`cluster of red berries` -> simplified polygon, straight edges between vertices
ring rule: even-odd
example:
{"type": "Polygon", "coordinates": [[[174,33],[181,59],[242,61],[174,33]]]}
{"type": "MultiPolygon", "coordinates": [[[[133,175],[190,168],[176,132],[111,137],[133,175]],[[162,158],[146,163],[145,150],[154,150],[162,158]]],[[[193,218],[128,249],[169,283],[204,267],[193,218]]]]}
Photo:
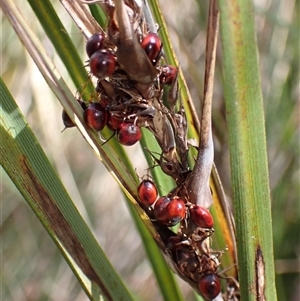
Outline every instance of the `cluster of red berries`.
{"type": "Polygon", "coordinates": [[[185,272],[187,275],[191,275],[192,279],[197,282],[200,291],[206,300],[211,300],[217,297],[221,290],[221,282],[220,277],[216,275],[213,271],[217,269],[219,263],[212,261],[214,262],[209,261],[212,260],[205,254],[201,256],[194,253],[192,248],[183,240],[178,236],[171,236],[168,241],[167,247],[174,257],[178,259],[178,264],[185,266],[185,272]]]}
{"type": "Polygon", "coordinates": [[[220,294],[221,290],[221,281],[219,276],[215,272],[219,266],[218,262],[212,259],[206,254],[199,255],[194,253],[192,247],[183,240],[177,236],[170,236],[167,246],[173,257],[178,258],[178,263],[180,266],[184,266],[184,274],[190,276],[198,285],[199,289],[203,296],[207,300],[211,300],[215,298],[220,294]]]}
{"type": "MultiPolygon", "coordinates": [[[[101,131],[106,125],[111,130],[116,132],[118,141],[123,145],[130,146],[134,144],[140,140],[142,135],[139,127],[134,123],[122,120],[109,112],[109,100],[107,101],[106,95],[100,95],[102,96],[99,102],[90,104],[84,112],[84,119],[87,125],[92,129],[96,131],[101,131]]],[[[94,33],[88,40],[86,46],[86,52],[90,59],[89,62],[90,70],[93,75],[99,79],[112,76],[112,75],[116,68],[116,57],[111,49],[105,47],[105,35],[101,33],[94,33]]]]}
{"type": "MultiPolygon", "coordinates": [[[[109,96],[102,94],[101,80],[112,77],[113,73],[119,69],[114,49],[107,45],[110,44],[106,42],[104,33],[94,33],[88,40],[86,44],[86,52],[89,58],[90,73],[98,79],[98,84],[96,90],[98,93],[100,90],[100,100],[87,105],[83,102],[79,100],[81,106],[84,111],[84,119],[87,125],[92,129],[96,131],[101,131],[106,126],[115,133],[118,140],[122,145],[130,146],[141,140],[142,134],[140,127],[137,123],[137,119],[128,118],[128,116],[134,116],[135,111],[129,110],[124,104],[124,109],[120,114],[113,113],[115,107],[123,103],[125,101],[120,102],[112,101],[109,96]]],[[[162,50],[162,45],[161,41],[156,33],[150,32],[141,40],[140,46],[143,48],[152,64],[156,65],[161,56],[162,50]]],[[[168,85],[172,83],[177,73],[177,68],[170,65],[160,66],[160,73],[158,78],[161,85],[168,85]]],[[[63,120],[65,127],[73,127],[74,124],[63,109],[63,120]]]]}
{"type": "MultiPolygon", "coordinates": [[[[153,206],[153,212],[157,221],[169,227],[177,224],[180,222],[186,223],[190,220],[197,227],[209,230],[213,229],[213,217],[207,209],[197,205],[192,204],[177,196],[163,196],[158,198],[158,191],[156,186],[152,180],[148,179],[143,179],[138,187],[138,195],[142,206],[146,207],[153,206]]],[[[210,257],[205,254],[200,255],[195,253],[192,247],[187,243],[183,242],[185,239],[179,236],[172,236],[168,238],[167,248],[176,260],[178,265],[181,265],[181,259],[182,261],[182,267],[184,267],[184,274],[190,276],[194,281],[198,283],[199,290],[206,299],[211,300],[215,298],[221,292],[221,283],[220,279],[215,272],[218,266],[210,257]]]]}
{"type": "MultiPolygon", "coordinates": [[[[130,80],[130,69],[124,62],[124,56],[120,56],[116,45],[120,45],[111,38],[109,30],[107,36],[104,32],[93,34],[86,43],[86,52],[89,58],[89,67],[91,75],[97,78],[96,99],[88,104],[78,100],[84,112],[83,116],[86,124],[94,131],[102,131],[105,126],[115,133],[118,140],[122,145],[131,146],[142,138],[141,127],[147,127],[151,129],[149,122],[151,123],[156,112],[169,112],[161,100],[164,85],[169,85],[176,90],[178,68],[170,65],[158,65],[162,55],[162,42],[155,32],[142,33],[140,31],[137,35],[140,46],[145,51],[146,69],[148,74],[149,67],[158,72],[152,72],[150,83],[145,90],[139,88],[139,80],[130,80]],[[158,104],[154,107],[154,97],[158,104]],[[154,93],[146,94],[148,90],[154,93]],[[147,56],[150,62],[147,62],[147,56]]],[[[206,208],[190,203],[187,196],[179,189],[173,190],[166,196],[159,197],[156,185],[149,179],[143,179],[138,188],[138,194],[141,206],[145,208],[151,208],[155,223],[160,226],[164,225],[166,229],[179,223],[183,232],[177,235],[173,233],[165,243],[182,275],[197,283],[199,290],[205,298],[211,300],[219,294],[221,289],[220,279],[217,275],[217,265],[210,254],[210,250],[204,252],[201,246],[201,242],[208,237],[205,233],[212,233],[214,223],[212,215],[206,208]]],[[[72,121],[63,110],[63,120],[66,127],[74,126],[72,121]]],[[[160,145],[162,149],[170,149],[164,146],[165,136],[162,134],[160,145]]],[[[156,131],[152,129],[157,140],[159,142],[157,133],[163,132],[164,126],[156,131]]],[[[179,188],[184,185],[185,177],[182,177],[182,181],[176,182],[179,188]]],[[[173,111],[174,116],[184,118],[184,114],[173,111]]],[[[182,153],[186,154],[186,148],[182,147],[182,153]]],[[[180,123],[178,127],[182,126],[181,130],[184,132],[184,127],[180,123]]],[[[175,125],[174,137],[178,129],[175,125]]],[[[186,172],[187,168],[178,169],[186,172]]],[[[177,97],[174,97],[174,101],[169,103],[175,103],[177,97]]],[[[182,145],[187,142],[183,138],[182,145]]],[[[172,178],[178,179],[177,175],[172,178]]]]}
{"type": "MultiPolygon", "coordinates": [[[[134,144],[140,140],[142,135],[140,128],[136,124],[132,123],[124,122],[120,119],[110,114],[106,107],[105,107],[99,103],[91,103],[87,106],[84,102],[80,101],[79,102],[81,106],[84,111],[84,119],[86,123],[89,127],[95,131],[102,131],[106,124],[108,128],[116,133],[118,141],[123,145],[130,146],[134,144]]],[[[66,128],[74,127],[75,125],[67,114],[65,110],[63,110],[62,115],[63,122],[66,128]]]]}
{"type": "Polygon", "coordinates": [[[109,112],[106,107],[103,106],[99,103],[92,103],[84,110],[84,119],[87,125],[92,129],[96,131],[100,131],[107,125],[108,128],[116,132],[118,141],[123,145],[130,146],[134,144],[140,140],[142,135],[140,127],[133,123],[128,122],[124,122],[113,115],[109,114],[109,112]]]}
{"type": "Polygon", "coordinates": [[[182,198],[177,196],[163,196],[158,199],[158,191],[155,184],[149,179],[144,179],[138,187],[138,194],[140,201],[143,206],[150,206],[154,205],[154,214],[157,220],[164,224],[168,226],[173,226],[177,224],[186,218],[190,218],[196,226],[207,229],[211,229],[213,226],[213,218],[209,211],[205,208],[197,205],[191,204],[186,201],[182,198]]]}
{"type": "Polygon", "coordinates": [[[88,40],[86,46],[86,50],[87,54],[90,59],[89,64],[91,72],[95,77],[99,78],[108,77],[112,75],[115,69],[116,65],[116,58],[112,51],[108,48],[104,48],[104,42],[105,38],[104,34],[100,33],[94,33],[88,40]]]}

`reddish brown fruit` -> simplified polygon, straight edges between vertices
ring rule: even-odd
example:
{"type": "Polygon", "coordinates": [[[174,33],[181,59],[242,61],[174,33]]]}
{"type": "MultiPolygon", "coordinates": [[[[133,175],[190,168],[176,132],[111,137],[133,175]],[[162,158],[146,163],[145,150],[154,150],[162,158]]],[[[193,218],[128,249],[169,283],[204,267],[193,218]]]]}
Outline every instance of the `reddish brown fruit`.
{"type": "Polygon", "coordinates": [[[107,115],[109,115],[107,125],[108,128],[113,131],[116,131],[123,122],[123,118],[121,118],[117,116],[110,113],[107,115]]]}
{"type": "Polygon", "coordinates": [[[168,221],[167,207],[171,201],[169,197],[163,196],[158,199],[154,206],[154,214],[157,219],[158,220],[164,223],[167,223],[168,221]]]}
{"type": "Polygon", "coordinates": [[[190,209],[190,215],[193,222],[198,226],[202,228],[212,228],[214,224],[213,218],[209,211],[206,208],[196,205],[191,208],[190,209]]]}
{"type": "Polygon", "coordinates": [[[142,40],[141,45],[142,47],[145,51],[151,62],[155,65],[158,61],[161,55],[161,52],[162,44],[160,39],[156,33],[151,32],[142,40]]]}
{"type": "Polygon", "coordinates": [[[138,194],[140,199],[143,204],[147,206],[151,206],[156,200],[158,195],[158,192],[156,187],[154,183],[150,180],[143,180],[140,184],[138,188],[138,194]]]}
{"type": "MultiPolygon", "coordinates": [[[[62,114],[62,118],[65,128],[67,128],[74,127],[75,125],[65,110],[63,108],[62,114]]],[[[78,102],[81,106],[84,111],[86,108],[86,104],[81,100],[77,100],[78,102]]]]}
{"type": "Polygon", "coordinates": [[[167,210],[168,222],[171,225],[175,225],[178,223],[185,217],[186,213],[186,209],[185,204],[183,200],[179,198],[173,198],[169,204],[168,205],[166,209],[167,210]]]}
{"type": "Polygon", "coordinates": [[[157,219],[163,223],[169,226],[171,226],[175,225],[183,219],[186,215],[186,209],[185,204],[183,200],[179,198],[175,198],[171,199],[168,197],[162,197],[158,199],[158,200],[155,204],[154,209],[154,213],[157,219]]]}
{"type": "Polygon", "coordinates": [[[124,123],[124,122],[120,124],[117,130],[117,138],[118,140],[122,145],[129,146],[133,145],[141,139],[142,134],[140,129],[137,125],[130,123],[124,123]]]}
{"type": "Polygon", "coordinates": [[[162,71],[159,78],[160,78],[160,82],[163,84],[168,85],[172,84],[175,78],[178,71],[179,70],[175,67],[171,65],[165,65],[162,67],[162,71]]]}
{"type": "Polygon", "coordinates": [[[98,78],[108,77],[111,76],[115,69],[115,64],[116,66],[114,55],[110,52],[106,50],[99,50],[92,55],[90,59],[90,69],[92,74],[98,78]]]}
{"type": "Polygon", "coordinates": [[[214,274],[207,274],[200,280],[199,285],[199,287],[200,291],[205,298],[209,300],[211,300],[215,298],[220,294],[221,288],[221,282],[219,278],[214,274]]]}
{"type": "Polygon", "coordinates": [[[92,55],[103,47],[103,42],[105,37],[103,33],[95,33],[89,38],[86,44],[86,52],[89,58],[90,57],[92,56],[92,55]]]}
{"type": "Polygon", "coordinates": [[[98,103],[91,103],[84,112],[84,119],[87,125],[92,129],[96,131],[101,131],[105,126],[108,118],[108,114],[106,109],[98,103]]]}
{"type": "Polygon", "coordinates": [[[66,128],[70,128],[75,126],[75,125],[65,110],[63,109],[62,113],[62,117],[63,123],[65,127],[66,128]]]}
{"type": "Polygon", "coordinates": [[[170,250],[174,250],[172,249],[176,248],[177,245],[181,243],[181,241],[180,237],[176,236],[172,236],[168,239],[167,248],[170,250]]]}
{"type": "Polygon", "coordinates": [[[104,107],[107,107],[112,101],[113,100],[109,97],[103,94],[102,93],[99,100],[99,104],[104,107]]]}

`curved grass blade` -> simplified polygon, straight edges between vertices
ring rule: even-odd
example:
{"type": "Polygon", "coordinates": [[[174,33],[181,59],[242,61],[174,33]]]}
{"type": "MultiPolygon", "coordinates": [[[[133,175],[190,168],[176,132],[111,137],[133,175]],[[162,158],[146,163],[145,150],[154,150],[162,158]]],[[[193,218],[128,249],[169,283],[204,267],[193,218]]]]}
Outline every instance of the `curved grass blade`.
{"type": "Polygon", "coordinates": [[[100,295],[107,300],[133,300],[111,265],[86,224],[82,218],[71,200],[49,162],[47,158],[9,92],[1,78],[1,109],[2,113],[1,124],[1,133],[2,141],[0,150],[1,158],[1,164],[44,226],[60,250],[78,279],[81,285],[91,300],[100,300],[100,295]]]}
{"type": "Polygon", "coordinates": [[[253,1],[233,1],[219,0],[221,15],[221,32],[224,63],[225,92],[229,137],[232,179],[235,211],[237,219],[238,254],[239,262],[243,263],[243,268],[240,269],[240,275],[241,293],[243,300],[276,300],[276,294],[274,274],[273,249],[271,219],[271,212],[266,149],[266,142],[263,107],[258,61],[253,9],[253,1]]]}

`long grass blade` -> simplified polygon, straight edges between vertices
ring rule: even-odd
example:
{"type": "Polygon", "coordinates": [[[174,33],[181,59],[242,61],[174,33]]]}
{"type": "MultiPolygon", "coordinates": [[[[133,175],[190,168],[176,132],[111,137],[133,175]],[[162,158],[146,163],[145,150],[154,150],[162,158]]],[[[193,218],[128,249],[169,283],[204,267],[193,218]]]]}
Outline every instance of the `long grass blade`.
{"type": "Polygon", "coordinates": [[[241,288],[241,293],[243,300],[276,300],[274,272],[272,231],[271,222],[271,207],[269,187],[266,148],[266,142],[263,105],[258,64],[257,46],[255,34],[253,6],[252,1],[226,1],[220,0],[222,45],[224,60],[224,75],[227,117],[228,121],[232,179],[235,211],[237,226],[238,252],[238,257],[241,267],[239,271],[241,288]]]}
{"type": "Polygon", "coordinates": [[[1,109],[2,113],[1,126],[1,133],[2,141],[0,150],[1,156],[1,164],[44,226],[66,259],[84,289],[91,300],[100,300],[100,295],[107,300],[133,300],[96,241],[87,225],[83,220],[64,188],[23,117],[1,78],[1,109]]]}

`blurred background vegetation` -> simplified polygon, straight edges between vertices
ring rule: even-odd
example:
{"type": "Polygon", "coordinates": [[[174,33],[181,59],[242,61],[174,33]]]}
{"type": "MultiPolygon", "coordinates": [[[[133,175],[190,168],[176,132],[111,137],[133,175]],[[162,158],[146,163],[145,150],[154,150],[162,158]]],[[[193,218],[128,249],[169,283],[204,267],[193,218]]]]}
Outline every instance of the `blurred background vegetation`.
{"type": "MultiPolygon", "coordinates": [[[[141,240],[132,222],[121,192],[114,180],[101,164],[76,129],[69,129],[62,133],[61,107],[16,36],[9,23],[1,13],[1,69],[3,78],[72,198],[84,218],[94,231],[95,235],[114,266],[138,300],[160,300],[161,296],[141,244],[141,240]]],[[[299,2],[294,0],[255,1],[257,36],[259,48],[262,87],[264,95],[273,221],[273,231],[277,278],[278,300],[298,300],[300,294],[299,261],[300,246],[299,131],[299,27],[299,2]]],[[[88,300],[84,292],[54,244],[6,174],[1,168],[1,277],[3,300],[79,300],[88,300]]],[[[205,47],[205,35],[208,7],[206,2],[190,0],[188,6],[186,0],[174,1],[161,1],[163,13],[166,19],[174,48],[184,73],[193,98],[196,103],[202,95],[205,47]]],[[[215,150],[215,161],[229,200],[231,195],[229,161],[224,101],[222,87],[222,54],[219,46],[217,62],[216,83],[214,94],[213,123],[215,150]]],[[[23,13],[32,25],[47,51],[75,94],[76,90],[65,69],[27,3],[19,0],[23,13]]],[[[57,12],[82,56],[82,68],[87,59],[83,37],[58,1],[53,1],[57,12]]],[[[139,176],[145,174],[146,164],[140,149],[137,145],[129,149],[139,176]]],[[[196,300],[188,285],[179,280],[187,300],[196,300]]]]}

